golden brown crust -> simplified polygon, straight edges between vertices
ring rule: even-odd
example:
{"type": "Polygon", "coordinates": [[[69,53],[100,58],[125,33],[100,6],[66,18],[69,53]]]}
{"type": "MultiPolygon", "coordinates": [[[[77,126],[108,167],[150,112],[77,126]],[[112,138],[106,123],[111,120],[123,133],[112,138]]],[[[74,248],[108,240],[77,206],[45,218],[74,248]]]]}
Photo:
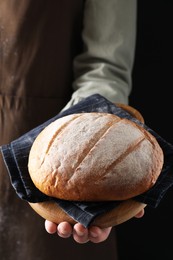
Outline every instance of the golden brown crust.
{"type": "Polygon", "coordinates": [[[138,195],[146,191],[154,185],[161,171],[163,164],[163,152],[154,136],[141,127],[127,119],[121,119],[114,115],[103,113],[82,113],[80,114],[70,115],[57,120],[44,129],[36,139],[30,151],[28,168],[32,179],[36,187],[44,193],[50,196],[68,200],[96,201],[117,200],[125,200],[138,195]]]}

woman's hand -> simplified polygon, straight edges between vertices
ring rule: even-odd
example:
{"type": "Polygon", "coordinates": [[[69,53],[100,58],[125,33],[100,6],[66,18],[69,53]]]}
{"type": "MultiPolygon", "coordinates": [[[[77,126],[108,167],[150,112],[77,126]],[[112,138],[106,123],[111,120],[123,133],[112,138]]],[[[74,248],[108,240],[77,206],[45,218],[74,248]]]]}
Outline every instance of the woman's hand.
{"type": "Polygon", "coordinates": [[[73,226],[67,222],[62,222],[59,224],[58,225],[54,223],[47,220],[45,222],[45,228],[48,233],[53,234],[57,232],[58,235],[63,238],[67,238],[71,236],[73,236],[73,239],[78,243],[85,243],[89,241],[93,242],[94,243],[98,243],[102,242],[107,239],[109,235],[112,228],[111,227],[103,229],[102,229],[98,227],[94,226],[87,228],[85,228],[82,224],[78,223],[77,223],[73,226]]]}
{"type": "MultiPolygon", "coordinates": [[[[99,243],[105,241],[108,237],[111,231],[112,227],[110,227],[102,229],[96,226],[92,226],[88,228],[85,228],[82,224],[78,223],[77,223],[73,226],[67,222],[62,222],[59,224],[58,225],[54,223],[47,220],[45,222],[45,228],[48,233],[51,234],[57,233],[60,237],[64,238],[68,238],[71,236],[73,236],[73,238],[76,242],[81,244],[90,241],[94,243],[99,243]]],[[[135,217],[137,218],[141,218],[144,214],[144,210],[143,208],[135,217]]]]}

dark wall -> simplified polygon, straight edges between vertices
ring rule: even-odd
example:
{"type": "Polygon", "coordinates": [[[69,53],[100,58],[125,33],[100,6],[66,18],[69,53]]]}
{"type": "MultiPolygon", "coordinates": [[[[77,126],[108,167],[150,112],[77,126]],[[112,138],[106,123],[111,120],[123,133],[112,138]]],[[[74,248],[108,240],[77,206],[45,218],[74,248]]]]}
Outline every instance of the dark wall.
{"type": "Polygon", "coordinates": [[[164,1],[138,1],[138,20],[137,35],[136,56],[133,74],[133,89],[130,100],[131,104],[137,107],[142,113],[147,123],[171,142],[173,142],[173,137],[171,129],[172,128],[171,123],[172,113],[173,95],[171,91],[173,88],[173,41],[172,37],[173,31],[173,2],[168,0],[164,1]]]}
{"type": "MultiPolygon", "coordinates": [[[[146,124],[166,140],[173,144],[173,96],[172,92],[173,86],[172,80],[173,76],[173,42],[172,38],[173,30],[173,2],[168,0],[163,1],[138,1],[138,19],[137,36],[136,55],[133,73],[133,90],[130,97],[130,104],[139,110],[143,115],[146,124]]],[[[166,194],[157,208],[155,209],[147,207],[143,218],[139,219],[134,218],[117,227],[120,260],[151,260],[155,259],[160,260],[173,260],[173,244],[172,240],[173,228],[173,186],[166,194]]]]}

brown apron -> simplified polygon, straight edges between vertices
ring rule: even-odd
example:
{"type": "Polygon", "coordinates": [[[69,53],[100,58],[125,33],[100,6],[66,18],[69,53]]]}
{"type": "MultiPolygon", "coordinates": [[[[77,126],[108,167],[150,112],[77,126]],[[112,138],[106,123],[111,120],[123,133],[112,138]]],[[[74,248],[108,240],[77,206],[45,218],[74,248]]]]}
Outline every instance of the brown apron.
{"type": "MultiPolygon", "coordinates": [[[[0,145],[8,143],[58,113],[69,100],[72,93],[71,83],[73,79],[72,68],[73,57],[81,51],[81,36],[83,4],[83,0],[55,0],[51,1],[41,0],[0,0],[0,145]]],[[[19,199],[11,186],[9,178],[3,161],[0,154],[0,260],[24,260],[77,259],[102,259],[117,260],[115,235],[113,230],[109,237],[104,243],[96,244],[89,243],[82,245],[75,243],[72,238],[68,239],[64,239],[60,238],[56,235],[49,235],[44,228],[44,220],[33,211],[26,202],[19,199]]]]}

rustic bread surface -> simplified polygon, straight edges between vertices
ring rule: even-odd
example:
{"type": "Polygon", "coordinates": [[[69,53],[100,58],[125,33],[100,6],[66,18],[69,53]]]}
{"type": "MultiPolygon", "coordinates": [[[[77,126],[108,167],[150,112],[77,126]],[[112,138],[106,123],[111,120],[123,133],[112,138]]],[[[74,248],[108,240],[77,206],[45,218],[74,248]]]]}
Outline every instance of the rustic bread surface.
{"type": "Polygon", "coordinates": [[[46,195],[66,200],[85,201],[125,200],[141,194],[151,188],[155,183],[161,171],[163,164],[163,152],[156,139],[147,131],[135,123],[127,119],[122,119],[115,115],[104,113],[80,113],[66,116],[55,121],[45,128],[38,136],[32,145],[29,157],[28,167],[31,178],[36,187],[46,195]]]}

